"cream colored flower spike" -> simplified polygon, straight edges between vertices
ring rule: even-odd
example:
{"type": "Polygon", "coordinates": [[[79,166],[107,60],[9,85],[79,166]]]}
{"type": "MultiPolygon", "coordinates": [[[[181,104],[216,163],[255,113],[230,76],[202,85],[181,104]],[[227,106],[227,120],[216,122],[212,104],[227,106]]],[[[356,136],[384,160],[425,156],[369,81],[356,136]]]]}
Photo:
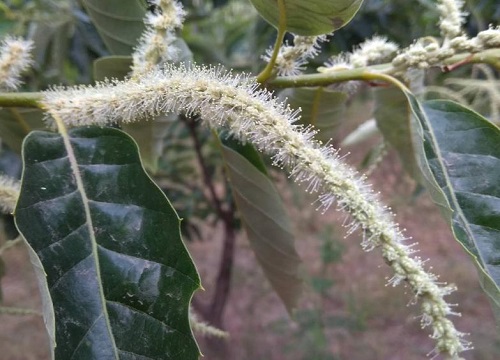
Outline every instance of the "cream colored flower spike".
{"type": "Polygon", "coordinates": [[[457,360],[459,353],[469,348],[469,343],[462,339],[464,334],[456,330],[448,315],[457,315],[443,298],[455,289],[445,284],[437,284],[435,275],[426,272],[421,259],[412,256],[414,246],[405,244],[408,240],[394,222],[392,213],[382,204],[366,182],[358,173],[342,161],[336,150],[328,146],[324,147],[313,139],[315,132],[312,128],[294,124],[299,118],[299,111],[294,111],[277,100],[268,90],[258,89],[258,84],[246,77],[236,76],[221,69],[202,67],[169,66],[164,70],[150,72],[136,81],[108,83],[102,83],[95,87],[83,87],[78,89],[54,90],[46,93],[44,103],[49,112],[61,118],[69,125],[104,124],[118,121],[127,122],[137,121],[146,116],[152,116],[168,112],[184,111],[189,114],[201,114],[202,119],[211,127],[227,127],[239,140],[252,142],[256,147],[272,156],[275,165],[289,170],[295,181],[307,183],[308,190],[319,194],[319,209],[325,211],[336,202],[338,209],[351,214],[352,219],[347,233],[360,229],[364,237],[362,245],[366,251],[380,247],[384,258],[395,273],[389,284],[406,283],[421,305],[423,327],[430,327],[436,343],[435,351],[457,360]]]}
{"type": "Polygon", "coordinates": [[[16,89],[21,83],[20,77],[22,72],[28,68],[32,63],[30,52],[32,48],[32,42],[17,38],[6,37],[2,42],[0,46],[0,90],[5,91],[11,91],[16,89]]]}

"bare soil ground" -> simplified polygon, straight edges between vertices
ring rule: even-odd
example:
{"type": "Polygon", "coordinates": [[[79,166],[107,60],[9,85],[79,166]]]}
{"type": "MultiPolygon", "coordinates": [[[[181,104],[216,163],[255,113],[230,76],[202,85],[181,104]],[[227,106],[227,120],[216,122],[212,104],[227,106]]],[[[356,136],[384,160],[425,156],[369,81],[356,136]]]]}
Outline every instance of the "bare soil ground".
{"type": "MultiPolygon", "coordinates": [[[[296,244],[304,260],[306,278],[333,279],[333,286],[321,295],[309,288],[293,321],[288,315],[256,264],[251,250],[243,235],[238,241],[237,259],[231,298],[225,314],[225,325],[231,336],[228,342],[229,354],[212,353],[209,346],[206,360],[221,359],[323,360],[330,359],[381,360],[411,360],[426,359],[434,345],[427,329],[422,330],[418,318],[419,310],[403,286],[393,287],[385,285],[392,275],[377,250],[367,253],[361,250],[359,233],[346,237],[342,224],[344,217],[332,211],[320,216],[309,203],[314,199],[304,196],[299,188],[279,187],[284,189],[283,196],[288,204],[297,231],[296,244]],[[341,253],[341,260],[325,267],[321,262],[320,246],[325,239],[334,239],[341,253]]],[[[374,188],[382,192],[382,197],[393,209],[401,226],[418,242],[419,254],[423,259],[430,258],[428,264],[441,280],[456,284],[459,289],[448,298],[450,303],[458,303],[457,311],[463,315],[454,319],[459,329],[470,334],[467,338],[474,343],[475,349],[464,353],[463,358],[470,360],[492,360],[500,358],[500,338],[488,300],[479,286],[475,268],[461,247],[454,239],[449,228],[428,196],[424,193],[411,203],[411,196],[415,184],[402,173],[396,154],[391,154],[373,176],[374,188]]],[[[217,263],[218,254],[212,242],[192,244],[191,249],[200,268],[205,288],[210,289],[217,263]]],[[[201,298],[210,294],[198,294],[201,298]]]]}

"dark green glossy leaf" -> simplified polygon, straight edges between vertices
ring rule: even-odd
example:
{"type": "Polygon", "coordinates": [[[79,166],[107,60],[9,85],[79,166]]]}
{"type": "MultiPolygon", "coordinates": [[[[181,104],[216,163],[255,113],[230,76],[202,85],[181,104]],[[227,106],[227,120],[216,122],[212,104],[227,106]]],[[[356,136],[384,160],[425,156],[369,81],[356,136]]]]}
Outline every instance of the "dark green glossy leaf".
{"type": "Polygon", "coordinates": [[[427,101],[422,108],[414,98],[410,97],[410,102],[419,123],[422,138],[420,140],[421,147],[417,149],[419,156],[425,157],[424,172],[430,170],[441,190],[441,195],[431,191],[434,199],[443,205],[443,196],[450,210],[446,214],[456,238],[471,256],[477,266],[481,285],[491,300],[495,314],[500,315],[500,148],[500,129],[476,113],[456,103],[448,101],[427,101]]]}
{"type": "Polygon", "coordinates": [[[343,92],[330,90],[320,87],[315,88],[292,88],[284,90],[279,94],[279,98],[286,101],[293,109],[301,108],[301,122],[306,125],[310,124],[320,131],[315,138],[323,141],[327,141],[333,137],[338,127],[343,120],[346,108],[346,102],[348,98],[347,94],[343,92]]]}
{"type": "Polygon", "coordinates": [[[117,129],[92,127],[72,129],[67,137],[47,132],[33,132],[25,139],[23,151],[24,170],[20,197],[15,212],[16,224],[32,249],[32,260],[40,259],[41,265],[37,272],[43,289],[50,290],[50,299],[45,298],[44,315],[51,335],[54,330],[50,328],[54,318],[47,303],[52,299],[55,318],[55,359],[198,359],[199,352],[190,330],[188,318],[188,307],[193,292],[200,287],[198,275],[180,237],[179,218],[162,192],[146,174],[141,164],[136,144],[129,136],[117,129]]]}
{"type": "MultiPolygon", "coordinates": [[[[280,197],[270,179],[259,169],[263,164],[257,167],[237,152],[228,147],[223,145],[222,152],[235,201],[250,243],[258,260],[271,284],[290,312],[296,307],[303,288],[303,281],[299,275],[301,261],[295,249],[293,230],[280,197]]],[[[242,149],[246,152],[256,151],[251,147],[242,149]]]]}
{"type": "Polygon", "coordinates": [[[137,0],[82,0],[83,4],[107,47],[112,54],[117,55],[130,55],[137,44],[137,42],[145,28],[143,20],[146,13],[145,1],[137,0]]]}
{"type": "Polygon", "coordinates": [[[395,87],[387,88],[378,88],[374,93],[375,102],[376,106],[374,114],[378,128],[383,135],[385,140],[396,149],[404,168],[415,180],[419,181],[420,172],[415,157],[415,152],[412,140],[412,129],[411,124],[412,112],[405,94],[395,87]]]}
{"type": "MultiPolygon", "coordinates": [[[[355,16],[364,0],[283,0],[286,11],[286,30],[295,34],[302,35],[317,35],[330,33],[346,25],[355,16]]],[[[261,16],[273,26],[278,27],[280,12],[277,0],[251,0],[251,1],[261,16]]]]}
{"type": "Polygon", "coordinates": [[[0,132],[1,140],[12,150],[19,154],[21,153],[22,142],[29,132],[33,130],[46,128],[43,120],[44,114],[39,110],[34,109],[12,108],[4,108],[0,110],[0,132]]]}

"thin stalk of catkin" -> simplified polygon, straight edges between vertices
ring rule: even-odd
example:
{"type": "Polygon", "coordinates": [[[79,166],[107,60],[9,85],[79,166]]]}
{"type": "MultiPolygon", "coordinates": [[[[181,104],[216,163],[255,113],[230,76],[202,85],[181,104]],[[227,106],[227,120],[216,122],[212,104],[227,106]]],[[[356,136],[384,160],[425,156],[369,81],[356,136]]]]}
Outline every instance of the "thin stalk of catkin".
{"type": "Polygon", "coordinates": [[[395,273],[390,283],[394,285],[404,281],[408,284],[416,298],[422,302],[422,325],[431,327],[437,344],[435,351],[456,360],[460,352],[468,349],[468,343],[462,339],[463,335],[446,316],[454,314],[443,297],[452,291],[453,286],[439,286],[434,275],[425,271],[421,259],[412,257],[412,245],[404,245],[408,239],[403,235],[389,210],[382,205],[367,183],[350,167],[343,162],[335,150],[314,140],[315,131],[310,127],[294,124],[299,118],[299,112],[291,109],[279,101],[267,90],[260,89],[258,84],[244,76],[233,75],[225,70],[202,67],[170,66],[161,71],[150,72],[140,79],[132,82],[103,82],[94,87],[82,87],[74,89],[56,89],[46,93],[43,105],[52,114],[59,116],[67,125],[107,124],[115,122],[130,122],[167,112],[185,112],[189,114],[200,114],[209,127],[228,127],[233,135],[241,141],[250,141],[261,150],[271,155],[275,165],[287,168],[296,182],[307,182],[307,190],[319,193],[318,208],[325,211],[336,202],[338,208],[348,212],[353,218],[348,234],[359,228],[364,235],[363,246],[367,251],[377,247],[381,248],[383,256],[395,273]]]}
{"type": "Polygon", "coordinates": [[[189,309],[189,320],[191,327],[195,333],[197,333],[203,336],[209,336],[219,338],[228,338],[230,334],[209,324],[200,320],[198,316],[191,306],[189,309]]]}

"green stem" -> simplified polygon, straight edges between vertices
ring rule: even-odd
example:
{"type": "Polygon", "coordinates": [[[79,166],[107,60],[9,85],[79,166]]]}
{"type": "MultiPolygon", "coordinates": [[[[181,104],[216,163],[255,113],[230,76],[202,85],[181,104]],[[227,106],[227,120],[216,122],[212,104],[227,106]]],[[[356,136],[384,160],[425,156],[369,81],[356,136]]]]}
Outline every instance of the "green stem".
{"type": "Polygon", "coordinates": [[[342,70],[333,72],[308,74],[294,76],[278,77],[270,81],[269,80],[269,85],[273,87],[285,88],[292,87],[322,86],[327,86],[335,83],[353,80],[364,80],[364,74],[366,70],[363,68],[356,69],[342,70]]]}
{"type": "Polygon", "coordinates": [[[363,75],[364,75],[364,79],[362,80],[368,81],[379,80],[384,81],[393,85],[397,87],[404,92],[410,92],[410,91],[406,86],[405,84],[404,84],[396,78],[390,75],[382,73],[365,71],[363,75]]]}
{"type": "Polygon", "coordinates": [[[273,51],[270,60],[266,66],[262,71],[257,77],[257,81],[262,84],[272,77],[274,68],[286,31],[286,21],[287,23],[286,14],[286,9],[285,5],[284,0],[278,0],[279,16],[279,23],[277,36],[273,51]]]}
{"type": "Polygon", "coordinates": [[[500,70],[500,49],[489,49],[473,54],[458,54],[451,57],[445,60],[444,63],[446,65],[451,66],[458,63],[477,64],[482,63],[487,64],[499,70],[500,70]]]}
{"type": "Polygon", "coordinates": [[[34,92],[30,93],[0,93],[0,107],[19,107],[38,108],[42,108],[41,102],[43,98],[43,94],[40,92],[34,92]]]}
{"type": "Polygon", "coordinates": [[[406,86],[394,77],[384,73],[370,70],[372,68],[361,68],[355,69],[334,72],[311,74],[283,77],[279,77],[271,81],[269,85],[276,87],[296,87],[319,86],[327,86],[335,83],[356,80],[366,81],[381,80],[393,84],[404,91],[408,90],[406,86]]]}
{"type": "MultiPolygon", "coordinates": [[[[357,80],[365,81],[378,80],[388,81],[404,90],[405,86],[391,75],[393,75],[406,69],[401,69],[395,68],[389,63],[365,67],[321,73],[307,74],[294,76],[278,77],[267,82],[270,87],[280,88],[318,86],[327,86],[336,83],[357,80]]],[[[457,54],[443,61],[444,71],[449,67],[454,70],[453,65],[460,64],[461,66],[467,64],[484,63],[494,67],[500,70],[500,49],[489,49],[475,54],[465,53],[457,54]]]]}

